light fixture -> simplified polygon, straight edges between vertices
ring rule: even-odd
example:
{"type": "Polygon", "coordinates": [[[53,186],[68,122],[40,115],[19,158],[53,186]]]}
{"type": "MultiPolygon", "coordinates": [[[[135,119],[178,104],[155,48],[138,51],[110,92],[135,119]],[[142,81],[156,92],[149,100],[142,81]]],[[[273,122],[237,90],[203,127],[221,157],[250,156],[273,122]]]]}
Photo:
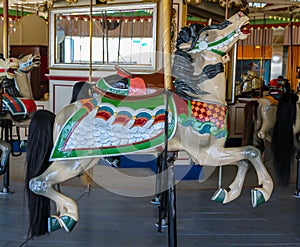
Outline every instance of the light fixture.
{"type": "Polygon", "coordinates": [[[276,63],[280,62],[281,58],[281,57],[277,55],[273,55],[275,56],[272,56],[272,61],[276,63]]]}

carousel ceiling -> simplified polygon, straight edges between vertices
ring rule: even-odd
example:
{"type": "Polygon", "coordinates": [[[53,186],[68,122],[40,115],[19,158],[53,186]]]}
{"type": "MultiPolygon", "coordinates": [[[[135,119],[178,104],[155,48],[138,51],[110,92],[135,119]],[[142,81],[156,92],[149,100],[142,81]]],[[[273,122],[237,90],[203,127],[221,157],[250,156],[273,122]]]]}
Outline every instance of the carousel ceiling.
{"type": "MultiPolygon", "coordinates": [[[[300,17],[300,0],[182,0],[188,4],[188,12],[190,16],[196,16],[208,19],[212,17],[217,22],[224,20],[226,14],[229,16],[236,12],[237,10],[241,9],[247,12],[252,19],[263,19],[270,16],[280,18],[290,18],[292,14],[294,19],[300,17]],[[224,14],[227,6],[228,13],[224,14]]],[[[63,0],[8,0],[9,8],[13,10],[33,12],[37,13],[40,15],[45,15],[49,6],[54,4],[63,0]]],[[[81,0],[65,0],[68,3],[80,1],[81,0]]],[[[3,0],[0,0],[0,7],[1,7],[3,0]]],[[[114,2],[114,0],[107,0],[107,2],[114,2]]],[[[144,0],[148,2],[152,0],[144,0]]],[[[104,0],[97,0],[102,2],[104,0]]]]}
{"type": "Polygon", "coordinates": [[[264,24],[275,27],[287,25],[291,20],[299,25],[300,25],[300,0],[222,0],[217,1],[211,0],[188,0],[186,1],[194,4],[188,5],[188,13],[190,17],[197,17],[207,19],[212,18],[213,21],[219,22],[225,19],[226,15],[230,16],[238,10],[242,10],[248,13],[252,23],[259,24],[256,26],[261,26],[264,24]],[[227,1],[227,5],[223,4],[227,1]]]}

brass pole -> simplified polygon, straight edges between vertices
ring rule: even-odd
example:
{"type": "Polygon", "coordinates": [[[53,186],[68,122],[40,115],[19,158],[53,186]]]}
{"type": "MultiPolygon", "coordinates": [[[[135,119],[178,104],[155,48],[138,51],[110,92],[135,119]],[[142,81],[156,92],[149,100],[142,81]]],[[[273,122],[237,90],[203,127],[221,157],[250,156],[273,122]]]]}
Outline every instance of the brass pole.
{"type": "Polygon", "coordinates": [[[90,14],[89,27],[90,43],[90,51],[89,72],[89,81],[91,84],[92,80],[92,47],[93,49],[92,45],[93,29],[93,21],[92,16],[93,2],[94,1],[90,0],[90,14]]]}
{"type": "Polygon", "coordinates": [[[171,19],[172,1],[170,0],[163,0],[162,2],[163,6],[162,6],[163,26],[163,41],[164,47],[163,45],[164,59],[164,86],[166,90],[171,90],[172,88],[172,78],[171,73],[172,75],[171,62],[171,19]]]}
{"type": "Polygon", "coordinates": [[[8,58],[8,48],[9,50],[8,43],[8,0],[3,0],[3,19],[4,17],[3,26],[3,56],[4,58],[8,58]]]}
{"type": "Polygon", "coordinates": [[[289,60],[290,64],[290,82],[293,89],[293,68],[294,70],[293,65],[293,49],[292,51],[293,47],[293,24],[292,20],[293,18],[293,14],[291,10],[290,11],[290,20],[289,24],[290,44],[289,43],[290,49],[290,62],[289,60]]]}

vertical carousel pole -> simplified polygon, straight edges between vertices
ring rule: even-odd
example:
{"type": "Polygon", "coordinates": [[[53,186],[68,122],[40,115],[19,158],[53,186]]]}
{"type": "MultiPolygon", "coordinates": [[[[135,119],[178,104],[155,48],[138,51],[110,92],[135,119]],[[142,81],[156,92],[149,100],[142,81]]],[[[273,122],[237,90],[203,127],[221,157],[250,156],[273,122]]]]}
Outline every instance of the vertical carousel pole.
{"type": "MultiPolygon", "coordinates": [[[[8,45],[9,47],[8,40],[8,0],[3,0],[3,15],[4,19],[3,26],[3,56],[4,58],[8,58],[9,54],[8,53],[8,45]]],[[[9,188],[9,168],[10,170],[9,163],[9,156],[8,158],[6,171],[3,176],[3,184],[4,188],[2,189],[0,193],[3,194],[8,194],[10,193],[9,188]]],[[[5,127],[4,132],[5,138],[4,138],[8,143],[9,139],[9,131],[8,127],[5,127]]],[[[3,103],[1,102],[0,102],[1,104],[3,103]]]]}
{"type": "MultiPolygon", "coordinates": [[[[167,94],[167,100],[168,100],[172,86],[172,79],[171,56],[171,18],[172,4],[172,0],[162,0],[163,7],[162,5],[163,26],[164,30],[163,31],[163,41],[164,47],[163,45],[164,59],[164,84],[165,90],[167,94]]],[[[168,167],[167,177],[168,189],[168,242],[169,246],[173,247],[177,247],[177,240],[176,217],[176,198],[174,178],[173,167],[173,162],[172,167],[168,167]]],[[[165,129],[168,125],[168,114],[166,111],[166,120],[165,129]]],[[[165,154],[164,162],[166,163],[168,158],[165,154]]],[[[165,153],[167,154],[167,142],[166,140],[165,153]]],[[[167,131],[166,132],[166,138],[168,138],[167,131]]]]}
{"type": "Polygon", "coordinates": [[[4,58],[8,58],[8,40],[8,0],[3,0],[3,19],[4,17],[3,26],[3,56],[4,58]]]}
{"type": "MultiPolygon", "coordinates": [[[[218,185],[220,189],[222,186],[222,166],[219,166],[219,170],[218,185]]],[[[229,9],[228,4],[228,0],[226,0],[225,16],[225,19],[228,19],[228,7],[229,9]]],[[[233,91],[232,99],[234,99],[234,93],[233,91]]]]}
{"type": "Polygon", "coordinates": [[[90,14],[89,26],[90,46],[89,67],[89,83],[93,82],[92,81],[92,52],[93,48],[92,45],[93,29],[93,23],[92,14],[93,6],[93,2],[94,1],[90,0],[90,11],[89,16],[90,14]]]}

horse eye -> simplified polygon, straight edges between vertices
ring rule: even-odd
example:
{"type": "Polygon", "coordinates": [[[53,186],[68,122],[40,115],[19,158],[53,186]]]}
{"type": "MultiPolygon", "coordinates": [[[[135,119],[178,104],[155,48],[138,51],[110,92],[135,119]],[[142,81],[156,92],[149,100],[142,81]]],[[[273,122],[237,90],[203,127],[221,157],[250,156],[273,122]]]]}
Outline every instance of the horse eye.
{"type": "Polygon", "coordinates": [[[206,33],[206,37],[210,36],[208,35],[210,34],[206,33]]]}

